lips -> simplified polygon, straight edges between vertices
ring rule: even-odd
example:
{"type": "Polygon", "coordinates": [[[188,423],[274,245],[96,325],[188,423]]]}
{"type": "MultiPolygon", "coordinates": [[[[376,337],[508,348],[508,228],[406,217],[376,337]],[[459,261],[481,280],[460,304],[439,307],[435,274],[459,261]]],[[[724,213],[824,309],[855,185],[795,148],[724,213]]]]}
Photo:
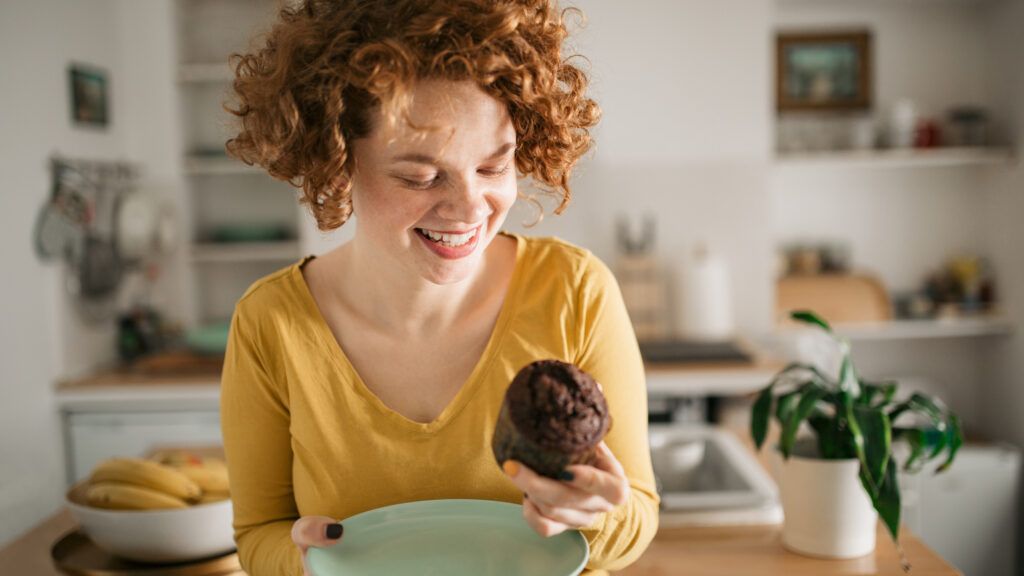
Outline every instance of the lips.
{"type": "Polygon", "coordinates": [[[472,230],[459,232],[445,231],[438,231],[416,227],[416,235],[427,248],[437,255],[445,259],[452,260],[463,258],[473,253],[479,242],[482,226],[478,226],[472,230]]]}

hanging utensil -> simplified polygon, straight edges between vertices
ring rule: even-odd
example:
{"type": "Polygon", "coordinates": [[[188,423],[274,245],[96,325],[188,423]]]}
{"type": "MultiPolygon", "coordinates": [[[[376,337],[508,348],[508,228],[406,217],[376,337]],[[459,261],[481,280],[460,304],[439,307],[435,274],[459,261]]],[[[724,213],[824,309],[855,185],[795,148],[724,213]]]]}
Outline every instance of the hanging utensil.
{"type": "Polygon", "coordinates": [[[93,212],[87,198],[80,192],[80,187],[88,182],[70,166],[57,158],[52,158],[51,163],[51,194],[37,217],[35,227],[35,247],[37,254],[42,260],[67,259],[74,256],[75,246],[80,243],[85,228],[91,223],[93,212]]]}

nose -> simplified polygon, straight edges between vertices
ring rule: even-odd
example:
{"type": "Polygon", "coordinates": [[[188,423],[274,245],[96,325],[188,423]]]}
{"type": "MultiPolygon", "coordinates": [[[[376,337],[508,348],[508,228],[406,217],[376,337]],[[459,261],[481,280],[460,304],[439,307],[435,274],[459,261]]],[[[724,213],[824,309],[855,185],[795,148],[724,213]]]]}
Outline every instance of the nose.
{"type": "Polygon", "coordinates": [[[462,177],[450,180],[440,204],[437,209],[438,216],[447,221],[471,224],[478,223],[487,218],[494,211],[488,199],[488,183],[472,178],[462,177]]]}

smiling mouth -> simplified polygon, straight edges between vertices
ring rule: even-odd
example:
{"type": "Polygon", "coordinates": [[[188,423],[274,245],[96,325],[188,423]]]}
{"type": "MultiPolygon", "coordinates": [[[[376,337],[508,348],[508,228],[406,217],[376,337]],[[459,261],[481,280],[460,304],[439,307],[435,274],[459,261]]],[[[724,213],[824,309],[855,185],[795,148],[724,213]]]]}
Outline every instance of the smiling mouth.
{"type": "Polygon", "coordinates": [[[431,230],[420,228],[415,229],[417,233],[426,239],[436,244],[450,248],[457,248],[465,245],[472,241],[479,232],[480,228],[479,226],[472,230],[464,233],[455,234],[431,231],[431,230]]]}

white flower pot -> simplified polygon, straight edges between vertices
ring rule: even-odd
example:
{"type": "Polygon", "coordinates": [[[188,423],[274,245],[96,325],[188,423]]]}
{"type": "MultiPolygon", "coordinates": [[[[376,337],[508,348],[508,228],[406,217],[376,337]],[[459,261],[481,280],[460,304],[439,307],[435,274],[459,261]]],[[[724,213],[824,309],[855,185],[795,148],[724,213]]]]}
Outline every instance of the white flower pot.
{"type": "Polygon", "coordinates": [[[860,464],[857,459],[829,460],[792,455],[786,461],[776,449],[774,453],[774,466],[785,518],[782,535],[783,546],[795,552],[815,557],[832,558],[854,558],[873,553],[875,546],[877,514],[858,477],[860,464]]]}

